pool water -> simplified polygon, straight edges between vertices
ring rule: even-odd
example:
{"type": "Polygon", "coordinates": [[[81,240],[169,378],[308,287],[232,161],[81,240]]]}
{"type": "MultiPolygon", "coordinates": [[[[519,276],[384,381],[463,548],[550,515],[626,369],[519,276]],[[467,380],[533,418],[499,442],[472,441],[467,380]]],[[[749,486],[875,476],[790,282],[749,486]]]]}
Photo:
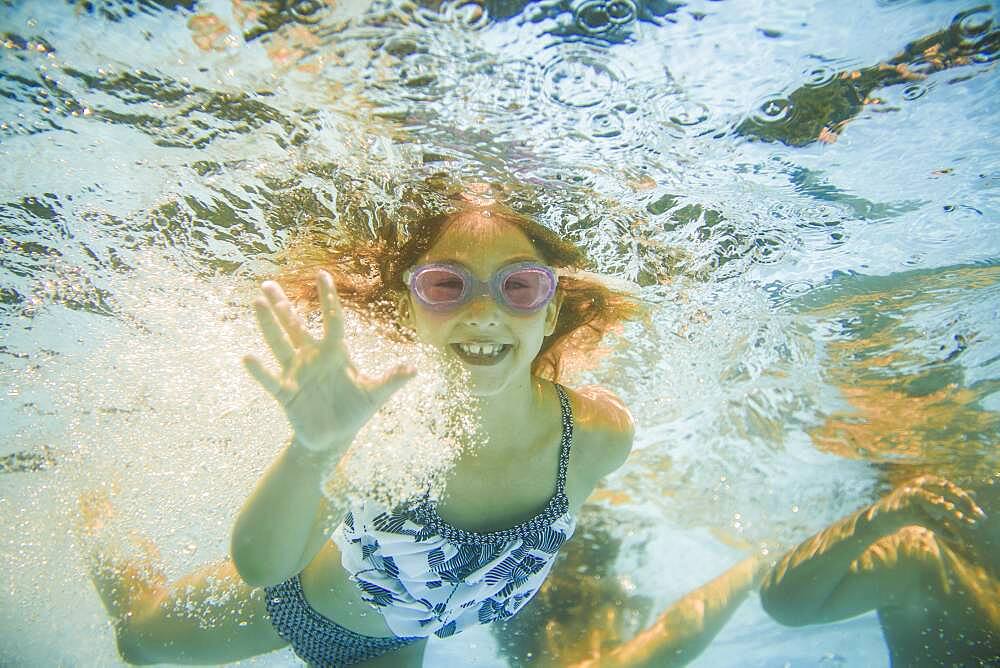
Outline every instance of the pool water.
{"type": "MultiPolygon", "coordinates": [[[[618,611],[607,637],[633,635],[672,602],[753,553],[772,558],[916,472],[966,479],[1000,475],[1000,172],[996,8],[971,2],[864,0],[845,2],[563,0],[499,1],[0,0],[0,560],[0,665],[115,665],[121,661],[73,532],[77,494],[101,485],[114,489],[119,533],[154,537],[171,578],[226,554],[233,515],[287,434],[281,414],[239,367],[241,355],[261,348],[249,304],[258,281],[279,272],[284,250],[304,233],[332,234],[348,225],[377,234],[405,206],[406,182],[443,173],[512,185],[512,197],[545,224],[584,247],[598,270],[633,284],[651,309],[650,323],[631,325],[607,342],[611,355],[570,383],[604,383],[626,400],[638,423],[634,454],[592,497],[560,573],[592,573],[591,601],[618,611]]],[[[789,629],[772,622],[752,595],[693,666],[885,666],[889,661],[874,613],[831,625],[789,629]]],[[[429,646],[425,665],[532,666],[546,642],[515,626],[506,635],[483,628],[429,646]]],[[[360,360],[376,369],[400,355],[358,325],[348,333],[360,360]]],[[[298,665],[286,649],[246,663],[298,665]]],[[[572,640],[564,656],[586,658],[586,647],[572,640]]]]}

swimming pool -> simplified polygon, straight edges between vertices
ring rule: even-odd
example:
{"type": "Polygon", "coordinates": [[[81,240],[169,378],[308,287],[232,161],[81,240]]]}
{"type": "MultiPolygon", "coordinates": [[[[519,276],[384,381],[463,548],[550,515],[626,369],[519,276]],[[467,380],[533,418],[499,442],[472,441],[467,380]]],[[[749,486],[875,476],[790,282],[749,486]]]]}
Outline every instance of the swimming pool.
{"type": "MultiPolygon", "coordinates": [[[[378,229],[398,208],[406,179],[443,173],[518,184],[513,196],[553,229],[585,246],[598,269],[637,284],[653,310],[652,323],[622,331],[605,363],[580,375],[619,391],[640,424],[632,459],[593,499],[571,571],[602,575],[594,602],[617,601],[621,635],[633,634],[668,604],[752,552],[774,556],[918,470],[950,476],[999,474],[1000,292],[995,46],[986,40],[996,8],[961,2],[531,2],[306,2],[68,0],[0,3],[0,152],[2,156],[0,323],[4,399],[0,412],[0,555],[5,565],[0,596],[0,664],[115,664],[114,642],[71,533],[77,493],[103,482],[116,485],[121,530],[154,537],[172,576],[225,553],[233,514],[285,435],[282,418],[239,368],[240,355],[260,347],[248,305],[256,281],[277,271],[281,251],[305,229],[327,233],[347,224],[378,229]],[[905,47],[947,29],[964,54],[905,47]]],[[[875,615],[803,630],[780,627],[750,598],[694,665],[887,665],[875,615]]],[[[522,665],[539,642],[514,629],[523,646],[505,647],[486,629],[434,644],[426,665],[522,665]]],[[[263,665],[295,665],[290,651],[257,659],[263,665]]],[[[373,360],[387,351],[359,340],[373,360]]]]}

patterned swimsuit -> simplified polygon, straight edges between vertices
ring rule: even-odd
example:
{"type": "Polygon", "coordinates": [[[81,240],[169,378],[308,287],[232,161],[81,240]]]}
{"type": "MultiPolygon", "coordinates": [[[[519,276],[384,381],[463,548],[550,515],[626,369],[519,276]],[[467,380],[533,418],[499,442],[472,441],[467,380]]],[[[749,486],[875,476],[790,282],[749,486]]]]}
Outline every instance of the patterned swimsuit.
{"type": "Polygon", "coordinates": [[[513,616],[533,597],[549,572],[560,547],[572,534],[576,524],[564,489],[572,444],[573,420],[569,400],[563,388],[556,383],[562,414],[562,436],[555,492],[538,515],[509,529],[483,533],[459,529],[440,519],[435,502],[426,495],[412,503],[390,510],[367,500],[351,510],[331,537],[342,553],[342,564],[362,591],[362,598],[377,608],[395,638],[373,638],[352,632],[313,611],[302,595],[298,576],[267,590],[268,611],[279,634],[290,642],[298,655],[313,666],[344,666],[378,656],[429,636],[448,637],[476,624],[485,624],[513,616]]]}

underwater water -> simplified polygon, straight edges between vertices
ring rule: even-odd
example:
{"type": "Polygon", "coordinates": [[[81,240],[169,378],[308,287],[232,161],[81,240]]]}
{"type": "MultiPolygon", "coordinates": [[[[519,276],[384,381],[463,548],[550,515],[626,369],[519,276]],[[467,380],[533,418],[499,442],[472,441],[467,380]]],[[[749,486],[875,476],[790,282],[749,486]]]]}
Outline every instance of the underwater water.
{"type": "MultiPolygon", "coordinates": [[[[283,416],[239,366],[242,355],[263,349],[249,304],[261,279],[280,273],[283,251],[302,234],[383,228],[406,203],[406,182],[442,173],[508,185],[538,220],[585,248],[596,270],[634,284],[651,311],[650,323],[629,325],[608,342],[609,356],[568,384],[602,383],[620,395],[637,419],[636,446],[628,462],[595,492],[553,576],[601,583],[574,593],[594,614],[573,617],[555,593],[531,604],[567,626],[563,663],[588,657],[585,637],[608,643],[634,635],[671,603],[752,553],[771,558],[922,471],[960,479],[1000,477],[1000,177],[996,6],[967,2],[860,0],[848,2],[557,0],[538,1],[0,0],[0,564],[0,665],[119,665],[110,624],[89,581],[75,528],[79,493],[101,486],[114,490],[117,531],[153,538],[171,578],[226,554],[233,516],[288,434],[283,416]]],[[[692,666],[886,666],[888,656],[875,613],[824,626],[786,628],[771,619],[751,595],[692,666]]],[[[424,665],[530,666],[559,644],[544,625],[476,630],[429,645],[424,665]]],[[[373,372],[406,357],[357,324],[348,333],[352,349],[373,372]]],[[[289,649],[244,663],[299,665],[289,649]]],[[[418,460],[434,459],[433,442],[414,434],[418,460]]]]}

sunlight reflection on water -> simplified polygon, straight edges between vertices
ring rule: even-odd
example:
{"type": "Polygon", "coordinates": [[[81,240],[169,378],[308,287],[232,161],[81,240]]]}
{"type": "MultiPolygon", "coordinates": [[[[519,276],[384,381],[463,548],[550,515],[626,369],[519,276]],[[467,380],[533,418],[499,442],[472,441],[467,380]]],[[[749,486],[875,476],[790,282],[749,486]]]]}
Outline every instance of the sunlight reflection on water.
{"type": "MultiPolygon", "coordinates": [[[[511,200],[587,250],[596,268],[640,285],[653,317],[609,342],[613,355],[578,381],[605,383],[621,395],[640,422],[635,455],[594,497],[593,512],[617,520],[616,576],[641,582],[660,606],[717,574],[746,551],[786,547],[868,500],[888,482],[928,467],[958,477],[996,472],[997,350],[997,156],[994,146],[998,86],[990,56],[958,55],[940,72],[933,53],[911,65],[922,77],[878,68],[911,41],[943,29],[969,4],[860,3],[847,10],[822,3],[614,2],[517,3],[119,2],[5,3],[0,24],[0,151],[5,163],[0,206],[0,339],[4,443],[0,470],[43,469],[0,477],[0,555],[13,566],[2,580],[3,661],[114,660],[111,638],[67,537],[77,490],[117,479],[125,517],[158,541],[173,576],[225,551],[232,515],[286,433],[279,413],[239,369],[238,358],[259,346],[248,305],[256,281],[277,271],[276,258],[298,229],[384,228],[400,208],[405,182],[444,172],[509,184],[511,200]],[[55,630],[49,611],[68,607],[83,599],[75,629],[61,647],[33,642],[55,630]],[[663,579],[662,555],[673,549],[675,578],[663,579]]],[[[702,661],[721,666],[753,645],[746,631],[775,633],[772,658],[842,652],[842,629],[813,630],[808,641],[775,631],[758,607],[748,607],[702,661]]],[[[493,657],[495,644],[487,632],[430,655],[434,666],[472,654],[493,657]]],[[[356,340],[366,365],[388,364],[403,352],[375,344],[359,329],[356,340]]],[[[980,40],[981,11],[953,25],[962,45],[980,40]]]]}

